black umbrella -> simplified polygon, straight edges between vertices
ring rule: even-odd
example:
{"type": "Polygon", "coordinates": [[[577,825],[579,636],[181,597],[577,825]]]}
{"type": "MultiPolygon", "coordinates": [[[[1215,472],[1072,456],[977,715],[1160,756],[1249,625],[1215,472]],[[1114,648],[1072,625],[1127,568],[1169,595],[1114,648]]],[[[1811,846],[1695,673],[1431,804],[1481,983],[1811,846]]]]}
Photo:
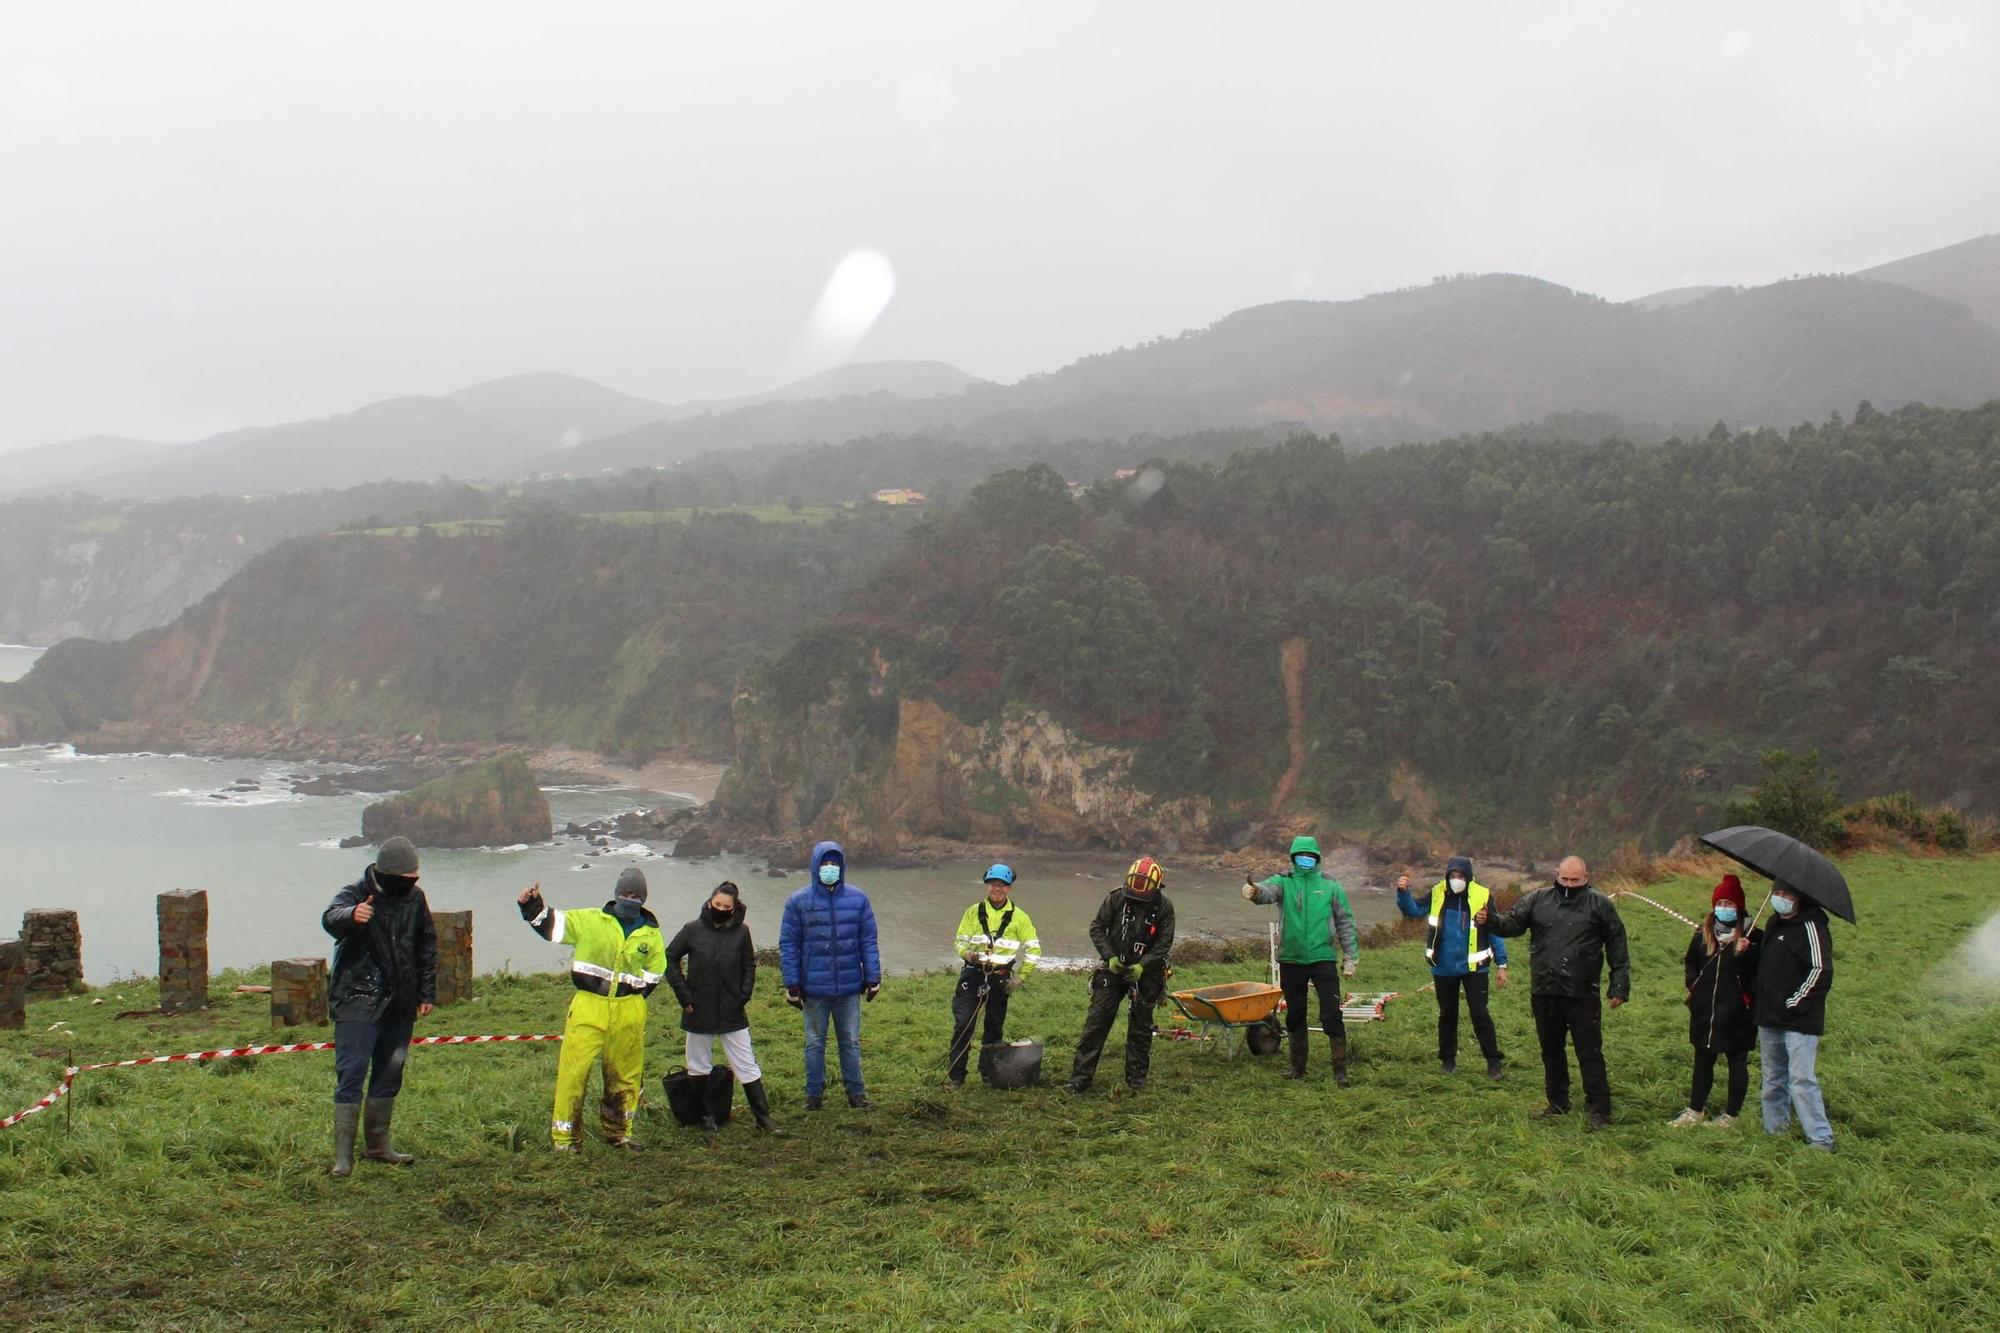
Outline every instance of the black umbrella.
{"type": "Polygon", "coordinates": [[[1850,889],[1841,872],[1825,856],[1791,836],[1758,825],[1734,826],[1700,836],[1699,841],[1762,875],[1786,884],[1852,924],[1856,919],[1850,889]]]}

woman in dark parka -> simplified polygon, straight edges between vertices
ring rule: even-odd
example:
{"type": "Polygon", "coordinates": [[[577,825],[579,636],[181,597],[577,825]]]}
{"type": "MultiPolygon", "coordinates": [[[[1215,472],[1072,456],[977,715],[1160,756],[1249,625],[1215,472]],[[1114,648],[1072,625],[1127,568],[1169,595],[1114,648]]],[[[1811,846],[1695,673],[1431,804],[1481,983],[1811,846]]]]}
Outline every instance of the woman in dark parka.
{"type": "Polygon", "coordinates": [[[1717,1128],[1730,1128],[1741,1111],[1748,1087],[1747,1055],[1757,1036],[1751,998],[1756,970],[1755,933],[1750,952],[1735,947],[1747,927],[1744,893],[1736,875],[1724,875],[1713,892],[1711,910],[1694,932],[1683,961],[1694,1061],[1691,1096],[1687,1108],[1669,1124],[1673,1127],[1687,1127],[1704,1121],[1718,1055],[1727,1061],[1727,1100],[1725,1112],[1706,1123],[1717,1128]]]}
{"type": "Polygon", "coordinates": [[[742,1085],[753,1116],[761,1131],[777,1133],[750,1038],[747,1005],[754,992],[756,969],[755,953],[738,886],[725,880],[713,891],[697,919],[683,926],[667,947],[667,979],[681,1005],[686,1039],[686,1066],[690,1076],[704,1084],[713,1071],[714,1043],[719,1037],[736,1080],[742,1085]]]}

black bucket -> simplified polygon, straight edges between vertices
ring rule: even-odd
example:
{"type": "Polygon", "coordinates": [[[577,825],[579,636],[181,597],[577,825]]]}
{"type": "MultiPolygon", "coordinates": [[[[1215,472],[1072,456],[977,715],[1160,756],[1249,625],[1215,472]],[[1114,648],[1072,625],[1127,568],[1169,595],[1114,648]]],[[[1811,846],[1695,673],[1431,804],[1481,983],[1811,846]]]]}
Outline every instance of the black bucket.
{"type": "Polygon", "coordinates": [[[1043,1042],[1024,1039],[987,1046],[982,1053],[988,1079],[996,1088],[1017,1089],[1033,1086],[1040,1082],[1043,1059],[1043,1042]]]}

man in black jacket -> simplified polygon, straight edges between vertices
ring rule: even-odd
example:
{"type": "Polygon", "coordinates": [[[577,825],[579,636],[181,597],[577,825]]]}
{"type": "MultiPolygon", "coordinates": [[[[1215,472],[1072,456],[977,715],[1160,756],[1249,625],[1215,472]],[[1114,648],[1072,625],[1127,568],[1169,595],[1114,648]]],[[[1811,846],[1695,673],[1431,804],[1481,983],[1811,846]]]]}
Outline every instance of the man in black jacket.
{"type": "Polygon", "coordinates": [[[1150,856],[1142,856],[1129,867],[1124,886],[1105,897],[1090,927],[1090,935],[1102,961],[1092,974],[1090,1007],[1076,1049],[1072,1075],[1065,1087],[1072,1093],[1087,1092],[1120,1004],[1130,999],[1124,1060],[1127,1087],[1135,1091],[1144,1088],[1149,1074],[1154,1009],[1164,997],[1168,958],[1174,938],[1175,920],[1172,905],[1163,892],[1163,869],[1150,856]]]}
{"type": "Polygon", "coordinates": [[[418,853],[408,838],[397,836],[386,839],[359,881],[339,891],[323,914],[322,926],[336,941],[328,1004],[334,1024],[336,1088],[334,1093],[335,1159],[330,1173],[341,1178],[351,1173],[357,1128],[364,1120],[363,1090],[365,1082],[365,1158],[405,1166],[414,1158],[390,1147],[390,1125],[415,1021],[434,1009],[437,950],[434,925],[424,893],[418,888],[418,853]]]}
{"type": "Polygon", "coordinates": [[[1570,1083],[1565,1040],[1573,1041],[1584,1087],[1589,1127],[1594,1130],[1610,1124],[1611,1094],[1602,1051],[1602,1011],[1596,991],[1605,961],[1609,961],[1608,1005],[1615,1010],[1629,998],[1630,975],[1627,934],[1612,900],[1590,886],[1586,863],[1573,855],[1560,862],[1556,884],[1527,893],[1506,913],[1477,912],[1473,920],[1498,938],[1530,933],[1531,1001],[1544,1068],[1547,1103],[1533,1118],[1547,1119],[1566,1114],[1570,1108],[1570,1083]]]}
{"type": "Polygon", "coordinates": [[[1756,1011],[1762,1072],[1762,1118],[1767,1135],[1787,1132],[1794,1111],[1811,1148],[1834,1152],[1834,1139],[1816,1072],[1817,1051],[1824,1030],[1826,997],[1832,983],[1833,955],[1826,915],[1818,904],[1781,881],[1774,883],[1770,901],[1775,917],[1756,945],[1756,1011]]]}

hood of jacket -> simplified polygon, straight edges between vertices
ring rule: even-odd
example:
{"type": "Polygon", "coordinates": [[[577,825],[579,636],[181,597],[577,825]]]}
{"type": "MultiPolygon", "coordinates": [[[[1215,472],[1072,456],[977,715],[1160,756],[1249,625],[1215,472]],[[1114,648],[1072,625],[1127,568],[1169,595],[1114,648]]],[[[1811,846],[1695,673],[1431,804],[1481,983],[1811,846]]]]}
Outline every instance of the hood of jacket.
{"type": "Polygon", "coordinates": [[[1320,847],[1315,837],[1308,835],[1300,835],[1293,839],[1290,848],[1290,855],[1309,854],[1323,859],[1320,847]]]}
{"type": "Polygon", "coordinates": [[[837,887],[821,885],[819,881],[819,873],[821,866],[830,860],[838,862],[841,868],[841,877],[839,883],[845,883],[845,854],[840,844],[832,839],[815,844],[810,865],[809,884],[820,888],[837,887]]]}
{"type": "Polygon", "coordinates": [[[743,924],[747,917],[747,910],[740,896],[732,899],[733,905],[728,920],[721,926],[712,925],[707,917],[708,903],[704,903],[696,922],[710,929],[720,930],[743,924]]]}
{"type": "Polygon", "coordinates": [[[1453,856],[1447,862],[1445,877],[1447,881],[1456,873],[1460,875],[1470,884],[1474,878],[1472,863],[1469,858],[1462,856],[1453,856]]]}

